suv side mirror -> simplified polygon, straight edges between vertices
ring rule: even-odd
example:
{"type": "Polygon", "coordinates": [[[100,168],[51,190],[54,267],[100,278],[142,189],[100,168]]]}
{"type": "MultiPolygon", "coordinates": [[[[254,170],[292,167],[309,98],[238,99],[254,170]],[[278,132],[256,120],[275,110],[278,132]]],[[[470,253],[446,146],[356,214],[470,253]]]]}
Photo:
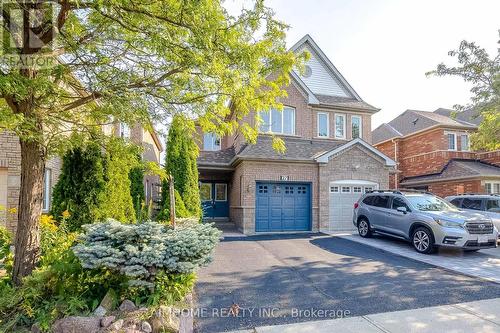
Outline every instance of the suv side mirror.
{"type": "Polygon", "coordinates": [[[399,212],[403,212],[401,213],[406,214],[408,211],[406,207],[402,206],[398,207],[397,206],[397,211],[399,212]]]}

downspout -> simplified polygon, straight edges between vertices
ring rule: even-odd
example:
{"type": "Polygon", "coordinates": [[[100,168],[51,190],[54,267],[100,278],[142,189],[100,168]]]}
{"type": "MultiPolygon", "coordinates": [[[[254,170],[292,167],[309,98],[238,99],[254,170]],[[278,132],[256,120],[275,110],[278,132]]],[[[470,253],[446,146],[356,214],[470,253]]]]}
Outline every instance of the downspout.
{"type": "Polygon", "coordinates": [[[391,141],[393,142],[394,146],[394,160],[396,163],[396,171],[394,175],[395,185],[395,189],[398,189],[398,182],[399,184],[398,177],[398,152],[397,143],[398,143],[396,139],[392,139],[391,141]]]}

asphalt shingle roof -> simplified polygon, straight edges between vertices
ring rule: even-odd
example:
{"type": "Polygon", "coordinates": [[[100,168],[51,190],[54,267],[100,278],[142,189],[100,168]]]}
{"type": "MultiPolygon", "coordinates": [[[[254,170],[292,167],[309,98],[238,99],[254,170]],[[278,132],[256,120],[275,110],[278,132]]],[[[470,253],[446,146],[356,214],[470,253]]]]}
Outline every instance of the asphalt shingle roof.
{"type": "Polygon", "coordinates": [[[387,126],[380,126],[372,132],[372,138],[374,144],[399,136],[405,136],[425,129],[432,126],[439,125],[454,127],[459,127],[473,129],[477,128],[476,125],[462,120],[454,119],[442,114],[424,111],[414,110],[406,110],[406,111],[386,124],[388,125],[401,134],[402,135],[391,135],[391,133],[387,133],[387,126]]]}
{"type": "Polygon", "coordinates": [[[456,178],[481,177],[500,177],[500,167],[479,161],[475,160],[462,160],[452,159],[443,169],[440,173],[411,177],[404,178],[401,185],[410,184],[417,182],[444,180],[456,178]]]}
{"type": "Polygon", "coordinates": [[[362,109],[374,111],[380,110],[371,105],[363,101],[358,100],[353,98],[337,96],[333,96],[325,95],[315,94],[316,98],[320,101],[320,105],[338,107],[342,107],[362,109]]]}
{"type": "Polygon", "coordinates": [[[444,116],[450,117],[459,121],[463,121],[477,125],[481,124],[482,118],[478,113],[476,110],[472,109],[465,110],[460,112],[455,112],[457,111],[453,110],[442,108],[439,108],[433,112],[444,116]]]}
{"type": "Polygon", "coordinates": [[[286,147],[286,152],[281,154],[274,150],[272,146],[272,137],[268,135],[259,135],[256,144],[245,143],[236,154],[233,148],[217,151],[201,151],[198,160],[198,164],[206,166],[229,166],[234,157],[239,158],[254,159],[277,160],[304,161],[312,161],[317,157],[338,147],[346,143],[342,141],[313,140],[290,137],[282,137],[286,147]]]}

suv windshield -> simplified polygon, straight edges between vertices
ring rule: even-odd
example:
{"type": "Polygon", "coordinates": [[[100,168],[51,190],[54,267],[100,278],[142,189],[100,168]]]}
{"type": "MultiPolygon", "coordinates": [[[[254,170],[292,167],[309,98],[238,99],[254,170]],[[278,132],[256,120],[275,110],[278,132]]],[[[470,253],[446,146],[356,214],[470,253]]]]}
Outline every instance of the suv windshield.
{"type": "Polygon", "coordinates": [[[456,210],[456,209],[444,201],[434,196],[428,195],[414,195],[412,196],[408,196],[406,197],[413,207],[420,211],[437,211],[456,210]]]}

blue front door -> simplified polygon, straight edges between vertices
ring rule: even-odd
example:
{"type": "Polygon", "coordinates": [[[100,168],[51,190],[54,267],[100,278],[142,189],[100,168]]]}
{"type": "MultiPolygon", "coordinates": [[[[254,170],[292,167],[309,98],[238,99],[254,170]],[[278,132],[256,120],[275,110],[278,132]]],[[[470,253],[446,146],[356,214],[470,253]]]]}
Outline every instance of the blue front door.
{"type": "Polygon", "coordinates": [[[203,218],[206,219],[227,218],[229,215],[228,188],[228,184],[223,182],[202,182],[200,186],[200,196],[202,204],[203,212],[203,218]]]}
{"type": "Polygon", "coordinates": [[[277,231],[306,231],[311,230],[311,189],[310,184],[286,183],[271,183],[257,182],[256,187],[256,232],[277,231]]]}

